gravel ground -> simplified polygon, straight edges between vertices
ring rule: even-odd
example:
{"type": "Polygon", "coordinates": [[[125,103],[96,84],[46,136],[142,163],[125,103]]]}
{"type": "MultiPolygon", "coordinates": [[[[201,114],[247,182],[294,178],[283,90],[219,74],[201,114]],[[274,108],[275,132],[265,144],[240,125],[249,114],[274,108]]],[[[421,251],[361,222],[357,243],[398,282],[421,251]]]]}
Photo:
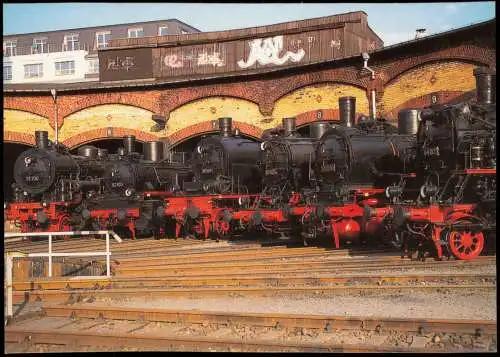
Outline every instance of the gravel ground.
{"type": "Polygon", "coordinates": [[[316,314],[354,316],[410,317],[414,318],[459,319],[475,319],[496,320],[497,314],[497,307],[496,292],[486,291],[409,291],[405,290],[401,292],[392,291],[388,292],[372,292],[362,291],[355,293],[328,294],[328,296],[297,296],[263,297],[201,297],[197,299],[176,298],[164,299],[125,299],[115,300],[108,298],[99,298],[94,304],[120,306],[188,310],[236,312],[316,314]]]}

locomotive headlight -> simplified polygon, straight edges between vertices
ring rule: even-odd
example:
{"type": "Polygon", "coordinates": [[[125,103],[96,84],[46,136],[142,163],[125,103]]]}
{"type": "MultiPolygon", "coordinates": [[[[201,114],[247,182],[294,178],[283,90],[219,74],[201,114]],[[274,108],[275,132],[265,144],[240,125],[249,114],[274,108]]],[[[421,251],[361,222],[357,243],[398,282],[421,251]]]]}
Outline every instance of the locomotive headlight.
{"type": "Polygon", "coordinates": [[[202,154],[203,150],[201,146],[197,146],[196,150],[198,154],[202,154]]]}
{"type": "Polygon", "coordinates": [[[134,191],[133,189],[129,188],[125,190],[125,195],[128,197],[132,196],[132,195],[134,191]]]}
{"type": "Polygon", "coordinates": [[[32,162],[32,158],[28,156],[29,157],[25,157],[24,161],[26,165],[27,166],[31,164],[32,162]]]}
{"type": "Polygon", "coordinates": [[[263,141],[265,142],[262,142],[260,146],[261,150],[261,151],[265,151],[267,147],[268,143],[267,145],[267,141],[263,141]]]}
{"type": "Polygon", "coordinates": [[[45,207],[47,207],[47,203],[46,202],[42,202],[42,206],[45,207]]]}
{"type": "Polygon", "coordinates": [[[27,191],[23,191],[23,195],[26,196],[28,196],[28,192],[27,191]]]}
{"type": "Polygon", "coordinates": [[[7,207],[7,203],[5,201],[4,203],[4,209],[8,208],[7,207]]]}

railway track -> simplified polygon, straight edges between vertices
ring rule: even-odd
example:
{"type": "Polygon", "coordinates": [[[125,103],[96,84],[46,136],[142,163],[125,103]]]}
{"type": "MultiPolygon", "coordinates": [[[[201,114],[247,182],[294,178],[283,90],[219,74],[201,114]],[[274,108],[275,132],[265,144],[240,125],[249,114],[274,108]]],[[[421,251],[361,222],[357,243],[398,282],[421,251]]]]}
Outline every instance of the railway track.
{"type": "Polygon", "coordinates": [[[139,280],[135,278],[117,277],[109,279],[105,278],[63,279],[42,279],[13,283],[13,290],[18,291],[49,290],[60,289],[92,289],[115,288],[170,287],[213,286],[250,286],[254,285],[273,286],[309,285],[320,286],[330,284],[364,284],[369,283],[382,285],[387,284],[397,284],[401,287],[403,283],[416,284],[424,283],[429,284],[446,282],[451,285],[471,281],[496,283],[496,274],[442,274],[370,275],[350,275],[340,276],[336,274],[332,276],[311,276],[311,271],[307,275],[299,274],[293,277],[287,276],[276,277],[277,273],[268,273],[257,276],[252,273],[244,275],[198,276],[171,276],[143,278],[139,280]]]}
{"type": "Polygon", "coordinates": [[[164,297],[180,297],[187,298],[241,296],[263,296],[306,295],[320,295],[361,291],[373,293],[408,290],[409,291],[425,290],[440,291],[444,290],[448,291],[453,290],[459,291],[472,290],[496,291],[496,285],[485,283],[478,284],[467,284],[453,285],[447,284],[425,285],[351,285],[329,286],[291,286],[279,287],[269,286],[247,287],[236,286],[226,287],[204,287],[150,288],[146,289],[128,288],[114,288],[99,290],[45,290],[19,291],[13,292],[13,303],[18,304],[35,301],[72,303],[86,300],[92,300],[105,298],[119,300],[126,298],[139,298],[156,299],[164,297]]]}
{"type": "Polygon", "coordinates": [[[395,318],[316,315],[281,314],[275,313],[233,313],[210,311],[185,311],[158,309],[116,308],[93,306],[64,306],[46,305],[41,314],[42,318],[34,328],[22,324],[6,327],[5,340],[8,349],[20,344],[30,347],[36,344],[52,344],[69,348],[73,351],[92,346],[107,346],[116,350],[128,346],[140,349],[151,349],[167,351],[179,350],[270,351],[297,351],[324,352],[339,351],[360,352],[364,351],[391,352],[431,352],[433,347],[422,344],[423,337],[412,337],[410,345],[405,347],[389,345],[387,336],[396,331],[417,336],[432,333],[442,333],[464,334],[486,338],[496,335],[496,321],[480,320],[395,319],[395,318]],[[338,344],[314,342],[314,338],[303,340],[291,337],[289,331],[299,331],[299,335],[318,336],[338,335],[346,331],[358,331],[362,333],[377,334],[370,340],[379,340],[378,344],[338,344]],[[276,330],[281,336],[272,340],[245,336],[248,329],[261,328],[266,336],[276,336],[276,330]],[[226,334],[222,337],[213,331],[243,331],[237,340],[226,334]],[[151,322],[173,324],[175,328],[164,328],[164,325],[144,331],[151,322]],[[111,331],[100,332],[88,331],[97,326],[110,326],[111,331]],[[194,336],[182,336],[181,332],[187,329],[192,331],[194,336]],[[133,325],[125,325],[127,331],[123,333],[123,320],[133,325]],[[412,342],[420,338],[420,344],[412,342]]]}

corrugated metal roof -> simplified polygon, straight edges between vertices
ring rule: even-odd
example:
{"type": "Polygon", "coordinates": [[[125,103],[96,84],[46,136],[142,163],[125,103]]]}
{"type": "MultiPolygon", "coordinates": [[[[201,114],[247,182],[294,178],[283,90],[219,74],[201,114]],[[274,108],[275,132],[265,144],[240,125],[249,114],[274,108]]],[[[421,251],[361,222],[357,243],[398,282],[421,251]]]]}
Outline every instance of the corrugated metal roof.
{"type": "MultiPolygon", "coordinates": [[[[359,58],[360,54],[343,58],[332,61],[326,61],[311,63],[303,65],[296,65],[292,67],[263,69],[241,73],[227,74],[221,77],[220,75],[211,75],[200,77],[181,78],[161,80],[148,79],[124,81],[102,82],[83,82],[67,84],[56,84],[52,83],[34,84],[10,84],[4,85],[4,93],[8,93],[23,92],[23,93],[44,92],[48,93],[51,89],[55,89],[59,91],[92,90],[101,89],[113,89],[139,87],[148,87],[169,84],[187,83],[197,81],[207,80],[219,78],[228,78],[274,72],[284,72],[297,69],[301,69],[320,64],[327,64],[336,62],[353,60],[359,58]]],[[[418,44],[466,31],[484,26],[493,25],[496,21],[496,17],[490,20],[436,34],[431,35],[421,38],[399,43],[370,52],[370,54],[381,54],[418,44]]]]}

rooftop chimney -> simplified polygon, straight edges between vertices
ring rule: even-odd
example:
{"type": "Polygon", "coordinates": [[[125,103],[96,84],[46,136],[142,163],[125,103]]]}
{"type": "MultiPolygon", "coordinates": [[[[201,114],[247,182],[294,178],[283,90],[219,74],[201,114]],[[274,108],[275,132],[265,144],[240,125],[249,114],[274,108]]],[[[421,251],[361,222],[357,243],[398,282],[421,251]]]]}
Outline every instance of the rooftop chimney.
{"type": "Polygon", "coordinates": [[[416,29],[415,38],[416,39],[418,39],[426,36],[427,35],[426,33],[426,29],[424,28],[418,28],[420,29],[416,29]]]}

